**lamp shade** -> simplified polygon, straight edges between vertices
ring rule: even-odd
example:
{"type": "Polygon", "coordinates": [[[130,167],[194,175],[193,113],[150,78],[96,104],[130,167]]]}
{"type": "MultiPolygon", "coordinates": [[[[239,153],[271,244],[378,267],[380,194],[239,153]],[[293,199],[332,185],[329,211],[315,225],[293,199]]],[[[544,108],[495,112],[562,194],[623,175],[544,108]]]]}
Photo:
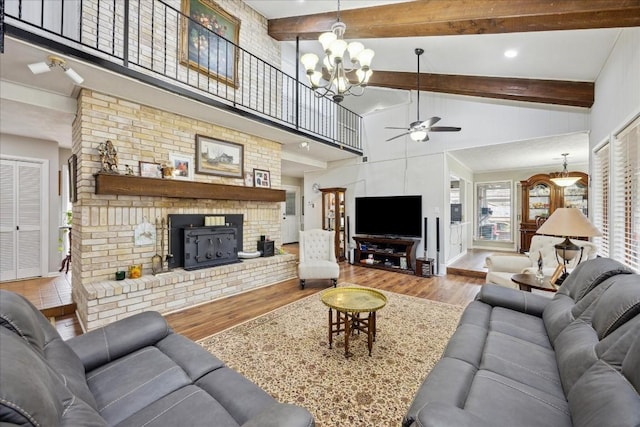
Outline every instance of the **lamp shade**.
{"type": "Polygon", "coordinates": [[[567,237],[567,236],[576,237],[588,237],[601,236],[602,234],[578,208],[557,208],[535,233],[540,234],[567,237]]]}

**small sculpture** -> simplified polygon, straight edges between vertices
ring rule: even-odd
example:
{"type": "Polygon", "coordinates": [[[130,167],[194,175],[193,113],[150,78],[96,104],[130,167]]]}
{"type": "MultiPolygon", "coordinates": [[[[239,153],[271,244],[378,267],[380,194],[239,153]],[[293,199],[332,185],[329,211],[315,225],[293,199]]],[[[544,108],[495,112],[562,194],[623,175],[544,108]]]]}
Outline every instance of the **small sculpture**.
{"type": "Polygon", "coordinates": [[[113,173],[118,174],[118,157],[117,152],[111,141],[109,139],[104,143],[100,143],[97,148],[100,155],[101,165],[101,172],[106,173],[113,173]]]}
{"type": "Polygon", "coordinates": [[[161,169],[162,174],[163,178],[172,178],[174,173],[175,168],[171,166],[166,164],[162,164],[161,169]]]}
{"type": "Polygon", "coordinates": [[[130,176],[134,174],[133,168],[130,165],[126,164],[125,167],[126,175],[128,175],[130,176]]]}

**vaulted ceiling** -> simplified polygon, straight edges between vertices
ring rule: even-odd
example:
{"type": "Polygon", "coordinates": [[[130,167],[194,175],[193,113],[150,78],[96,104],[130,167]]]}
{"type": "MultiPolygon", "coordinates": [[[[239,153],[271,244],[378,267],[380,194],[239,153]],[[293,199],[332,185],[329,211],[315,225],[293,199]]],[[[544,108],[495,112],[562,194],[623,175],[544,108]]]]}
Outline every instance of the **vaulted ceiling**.
{"type": "MultiPolygon", "coordinates": [[[[614,28],[640,26],[640,0],[569,0],[559,1],[539,0],[476,0],[470,1],[418,0],[341,11],[340,18],[348,27],[344,39],[378,39],[409,38],[433,36],[478,35],[588,29],[614,28]]],[[[502,99],[508,99],[550,104],[584,107],[593,105],[594,81],[584,81],[450,74],[422,73],[420,79],[420,90],[502,99]]],[[[272,37],[281,41],[316,39],[320,33],[327,31],[336,20],[336,11],[269,19],[268,30],[272,37]]],[[[416,89],[416,74],[412,72],[376,69],[370,81],[370,86],[400,89],[416,89]]],[[[250,2],[260,10],[259,1],[250,2]]]]}

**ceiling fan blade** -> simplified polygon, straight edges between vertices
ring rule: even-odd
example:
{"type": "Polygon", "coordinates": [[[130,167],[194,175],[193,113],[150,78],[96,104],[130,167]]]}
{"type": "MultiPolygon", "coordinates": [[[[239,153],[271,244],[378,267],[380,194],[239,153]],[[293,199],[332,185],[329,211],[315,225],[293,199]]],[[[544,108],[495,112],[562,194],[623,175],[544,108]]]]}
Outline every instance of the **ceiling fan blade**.
{"type": "Polygon", "coordinates": [[[408,135],[411,132],[406,132],[386,140],[386,142],[391,141],[395,139],[400,138],[400,137],[408,135]]]}
{"type": "Polygon", "coordinates": [[[420,127],[430,128],[432,126],[436,123],[442,119],[439,117],[435,117],[435,116],[421,122],[420,127]]]}
{"type": "Polygon", "coordinates": [[[406,130],[410,130],[406,127],[385,127],[385,129],[391,129],[406,130]]]}
{"type": "Polygon", "coordinates": [[[456,132],[461,130],[461,128],[459,127],[437,126],[439,127],[432,127],[428,130],[431,132],[456,132]]]}

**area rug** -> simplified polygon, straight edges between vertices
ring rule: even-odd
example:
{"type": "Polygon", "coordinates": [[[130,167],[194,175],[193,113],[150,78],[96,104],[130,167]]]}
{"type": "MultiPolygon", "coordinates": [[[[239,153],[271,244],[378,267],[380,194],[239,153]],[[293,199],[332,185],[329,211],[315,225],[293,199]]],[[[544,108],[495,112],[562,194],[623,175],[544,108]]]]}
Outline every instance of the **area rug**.
{"type": "Polygon", "coordinates": [[[313,415],[318,427],[337,426],[399,426],[421,382],[439,359],[460,318],[463,307],[383,291],[388,299],[386,306],[377,313],[377,336],[373,348],[372,357],[368,355],[366,334],[352,335],[349,346],[352,357],[344,358],[344,335],[334,337],[333,349],[328,348],[328,309],[320,300],[321,294],[315,294],[280,308],[272,312],[199,341],[201,345],[228,365],[253,381],[279,401],[305,406],[313,415]]]}

